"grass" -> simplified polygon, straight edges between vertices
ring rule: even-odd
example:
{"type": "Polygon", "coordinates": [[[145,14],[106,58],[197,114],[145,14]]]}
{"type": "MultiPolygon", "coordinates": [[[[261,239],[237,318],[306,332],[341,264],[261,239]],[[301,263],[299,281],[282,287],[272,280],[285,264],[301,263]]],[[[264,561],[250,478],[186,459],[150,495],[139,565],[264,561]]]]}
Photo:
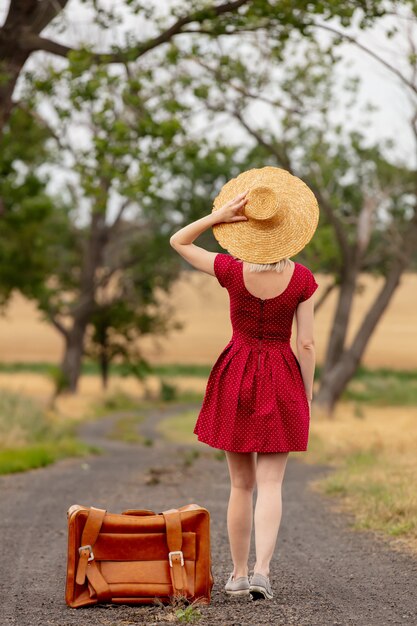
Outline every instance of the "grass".
{"type": "Polygon", "coordinates": [[[333,469],[325,477],[311,482],[312,488],[336,499],[341,508],[354,514],[353,528],[370,530],[398,539],[400,544],[409,546],[413,551],[417,551],[417,492],[416,488],[417,460],[415,453],[417,442],[417,407],[385,407],[365,405],[358,419],[356,403],[342,403],[337,408],[334,420],[326,420],[312,414],[308,453],[292,453],[304,461],[315,464],[326,464],[333,469]]]}
{"type": "Polygon", "coordinates": [[[174,417],[168,417],[160,421],[157,425],[158,432],[164,436],[169,441],[173,443],[196,444],[196,437],[193,431],[193,429],[198,413],[197,409],[191,411],[186,411],[174,417]]]}
{"type": "Polygon", "coordinates": [[[19,394],[11,393],[3,390],[0,399],[0,474],[4,474],[24,471],[45,466],[52,463],[61,458],[79,456],[91,453],[100,453],[98,447],[88,445],[77,439],[75,432],[75,424],[62,419],[52,412],[45,410],[32,399],[19,394]]]}
{"type": "Polygon", "coordinates": [[[180,595],[178,596],[171,596],[169,604],[164,604],[156,597],[154,603],[161,609],[161,618],[165,623],[192,624],[198,622],[203,617],[203,613],[201,612],[198,600],[190,602],[185,596],[180,595]]]}
{"type": "Polygon", "coordinates": [[[116,420],[112,429],[107,436],[110,439],[122,441],[126,443],[145,443],[145,438],[139,433],[138,427],[144,419],[144,416],[139,414],[133,414],[131,415],[123,416],[116,420]]]}
{"type": "MultiPolygon", "coordinates": [[[[212,365],[177,364],[172,364],[152,366],[152,373],[163,376],[178,376],[176,377],[186,376],[207,377],[211,369],[212,365]]],[[[25,372],[49,374],[54,365],[47,362],[9,362],[5,363],[0,363],[0,372],[9,373],[25,372]]],[[[82,375],[100,375],[99,366],[95,363],[85,359],[82,366],[82,375]]],[[[130,375],[123,364],[112,364],[110,367],[110,374],[125,375],[130,375]]]]}
{"type": "Polygon", "coordinates": [[[341,498],[343,506],[355,514],[354,528],[378,531],[391,536],[406,539],[417,548],[417,495],[415,487],[415,462],[408,456],[393,457],[379,450],[374,451],[357,451],[346,455],[335,470],[325,478],[315,482],[314,487],[323,493],[341,498]]]}
{"type": "Polygon", "coordinates": [[[42,444],[29,445],[18,448],[0,449],[0,474],[6,474],[15,473],[46,466],[53,463],[59,459],[67,457],[78,457],[83,456],[92,452],[98,453],[99,449],[95,447],[89,446],[77,440],[68,438],[60,440],[56,442],[46,442],[42,444]]]}
{"type": "Polygon", "coordinates": [[[191,391],[177,392],[171,399],[164,399],[163,397],[147,399],[139,398],[120,389],[110,394],[106,394],[99,400],[90,405],[90,409],[87,416],[91,419],[104,416],[114,412],[129,411],[139,411],[149,409],[163,409],[176,403],[198,402],[202,399],[202,395],[191,391]]]}
{"type": "Polygon", "coordinates": [[[350,400],[365,404],[371,404],[377,406],[413,406],[417,405],[417,371],[396,371],[384,369],[376,369],[371,371],[361,367],[348,386],[343,395],[344,400],[350,400]]]}
{"type": "MultiPolygon", "coordinates": [[[[153,445],[153,440],[142,436],[140,432],[140,425],[146,417],[140,412],[149,409],[164,409],[172,406],[176,403],[185,403],[201,400],[201,395],[190,392],[181,393],[177,393],[169,400],[160,398],[145,400],[136,398],[132,395],[120,390],[109,395],[105,396],[90,407],[89,418],[96,419],[112,413],[133,411],[132,414],[122,415],[116,420],[112,429],[107,436],[110,439],[122,441],[128,443],[141,444],[147,446],[153,445]]],[[[181,437],[179,433],[175,441],[181,443],[181,437]]]]}
{"type": "Polygon", "coordinates": [[[90,408],[89,417],[100,417],[115,412],[138,410],[144,407],[145,403],[132,395],[121,390],[117,390],[112,393],[103,395],[100,400],[93,403],[90,408]]]}

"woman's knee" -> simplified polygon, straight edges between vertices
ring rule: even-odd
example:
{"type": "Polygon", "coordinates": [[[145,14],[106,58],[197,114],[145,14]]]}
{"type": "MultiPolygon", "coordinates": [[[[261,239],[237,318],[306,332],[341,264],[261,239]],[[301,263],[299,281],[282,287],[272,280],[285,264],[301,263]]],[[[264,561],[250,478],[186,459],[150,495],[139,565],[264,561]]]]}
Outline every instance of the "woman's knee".
{"type": "Polygon", "coordinates": [[[243,490],[251,492],[253,491],[256,485],[256,474],[251,475],[243,474],[238,474],[231,477],[231,484],[232,488],[243,490]]]}
{"type": "Polygon", "coordinates": [[[256,467],[254,455],[250,454],[245,454],[231,453],[227,452],[227,459],[229,467],[230,479],[232,488],[248,491],[253,491],[256,485],[256,467]]]}

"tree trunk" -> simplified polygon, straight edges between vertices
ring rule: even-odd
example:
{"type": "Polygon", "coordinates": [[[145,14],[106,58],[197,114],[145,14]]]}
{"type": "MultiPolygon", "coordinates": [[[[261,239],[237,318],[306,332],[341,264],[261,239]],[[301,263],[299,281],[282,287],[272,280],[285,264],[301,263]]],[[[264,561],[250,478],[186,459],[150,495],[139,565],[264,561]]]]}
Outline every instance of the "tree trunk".
{"type": "Polygon", "coordinates": [[[66,337],[66,341],[65,350],[61,366],[63,378],[63,386],[61,390],[68,391],[74,394],[77,390],[78,382],[80,376],[84,349],[84,340],[87,324],[83,322],[81,323],[75,320],[73,327],[66,337]]]}
{"type": "Polygon", "coordinates": [[[349,349],[340,353],[339,358],[332,368],[326,368],[326,374],[321,377],[319,390],[313,402],[324,410],[329,417],[333,417],[335,405],[349,382],[353,377],[360,363],[367,345],[377,325],[388,306],[396,289],[400,283],[401,276],[404,269],[404,260],[398,260],[393,266],[384,284],[363,320],[349,349]]]}
{"type": "Polygon", "coordinates": [[[106,353],[105,349],[103,349],[100,355],[100,367],[102,383],[103,390],[106,390],[108,386],[109,368],[109,360],[106,353]]]}
{"type": "MultiPolygon", "coordinates": [[[[9,118],[13,105],[12,97],[17,80],[28,55],[27,54],[10,60],[3,58],[0,63],[0,69],[1,75],[5,77],[4,81],[0,81],[0,131],[3,130],[9,118]]],[[[0,59],[1,57],[1,45],[0,47],[0,59]]]]}
{"type": "Polygon", "coordinates": [[[332,331],[329,338],[322,374],[323,380],[330,373],[335,365],[339,360],[344,349],[349,321],[351,314],[356,285],[358,274],[357,270],[353,263],[353,258],[347,261],[348,268],[344,270],[342,277],[337,305],[332,326],[332,331]]]}

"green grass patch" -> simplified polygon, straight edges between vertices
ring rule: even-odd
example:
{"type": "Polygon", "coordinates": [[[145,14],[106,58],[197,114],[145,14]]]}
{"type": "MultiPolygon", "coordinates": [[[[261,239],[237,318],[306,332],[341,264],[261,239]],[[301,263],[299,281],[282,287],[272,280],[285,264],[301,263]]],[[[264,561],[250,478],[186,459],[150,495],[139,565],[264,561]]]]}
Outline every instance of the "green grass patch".
{"type": "Polygon", "coordinates": [[[194,623],[198,621],[202,617],[202,613],[199,609],[192,606],[188,606],[185,608],[177,609],[175,613],[177,620],[181,623],[194,623]]]}
{"type": "Polygon", "coordinates": [[[417,493],[415,489],[415,463],[410,461],[410,457],[388,453],[378,448],[364,450],[360,449],[348,452],[339,452],[338,456],[322,454],[325,449],[325,442],[320,442],[318,435],[313,436],[309,445],[310,461],[321,462],[330,462],[334,469],[325,477],[314,481],[315,488],[328,495],[339,498],[355,516],[354,528],[369,529],[382,532],[391,536],[417,540],[417,493]]]}
{"type": "Polygon", "coordinates": [[[192,432],[197,418],[198,412],[197,410],[189,410],[174,416],[170,416],[163,419],[158,423],[157,428],[158,432],[164,436],[169,441],[175,443],[191,444],[196,444],[197,440],[196,435],[192,432]]]}
{"type": "Polygon", "coordinates": [[[76,439],[67,438],[59,440],[55,442],[47,442],[34,445],[29,445],[18,448],[0,449],[0,474],[7,474],[25,471],[49,465],[62,458],[71,457],[80,457],[92,453],[99,454],[101,449],[86,444],[76,439]]]}
{"type": "Polygon", "coordinates": [[[103,395],[99,401],[92,404],[90,408],[91,416],[100,417],[115,412],[135,410],[140,410],[143,406],[144,403],[132,395],[121,390],[117,390],[110,394],[103,395]]]}
{"type": "Polygon", "coordinates": [[[0,474],[12,473],[45,466],[61,458],[79,456],[91,453],[100,453],[99,447],[86,445],[76,437],[76,424],[45,410],[32,399],[20,394],[3,391],[0,397],[0,474]]]}
{"type": "Polygon", "coordinates": [[[371,404],[377,406],[411,406],[417,404],[417,371],[395,371],[381,368],[372,371],[361,368],[350,382],[342,396],[342,400],[354,401],[364,404],[371,404]]]}
{"type": "Polygon", "coordinates": [[[160,398],[144,399],[136,397],[121,390],[117,390],[112,393],[104,396],[99,401],[92,404],[88,413],[88,418],[91,419],[104,416],[112,413],[126,411],[140,411],[150,409],[162,409],[174,406],[176,403],[201,402],[204,394],[187,391],[183,393],[178,393],[173,400],[160,398]]]}
{"type": "Polygon", "coordinates": [[[144,421],[144,416],[132,414],[133,415],[123,416],[116,420],[112,429],[107,435],[108,439],[118,440],[127,443],[140,443],[144,444],[145,440],[139,431],[139,424],[144,421]]]}
{"type": "MultiPolygon", "coordinates": [[[[151,373],[156,375],[173,377],[174,376],[184,376],[207,377],[210,372],[212,365],[209,363],[205,365],[181,364],[171,364],[151,366],[151,373]]],[[[12,362],[10,363],[0,363],[0,372],[11,373],[27,372],[36,373],[50,374],[52,368],[56,367],[56,364],[45,362],[12,362]]],[[[84,359],[81,371],[82,375],[100,375],[100,369],[97,363],[84,359]]],[[[131,374],[124,364],[111,364],[109,371],[110,375],[127,376],[131,374]]]]}

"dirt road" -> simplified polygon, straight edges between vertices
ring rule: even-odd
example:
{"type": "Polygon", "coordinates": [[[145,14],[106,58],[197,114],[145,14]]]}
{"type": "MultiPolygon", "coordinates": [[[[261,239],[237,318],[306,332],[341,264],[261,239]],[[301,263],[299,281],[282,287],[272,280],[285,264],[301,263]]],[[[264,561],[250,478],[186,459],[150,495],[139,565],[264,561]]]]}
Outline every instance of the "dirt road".
{"type": "MultiPolygon", "coordinates": [[[[114,442],[104,438],[106,429],[111,427],[114,416],[83,427],[83,436],[104,448],[105,454],[81,459],[68,459],[46,468],[0,478],[0,626],[40,626],[162,624],[163,609],[156,607],[106,606],[83,609],[69,609],[64,602],[66,543],[66,510],[73,503],[102,507],[117,513],[126,508],[149,508],[158,512],[193,501],[207,507],[211,513],[213,572],[215,580],[211,606],[201,608],[203,616],[197,624],[236,625],[332,625],[377,626],[392,625],[411,626],[417,623],[417,558],[396,551],[370,534],[354,532],[349,528],[351,520],[348,516],[332,512],[327,499],[309,490],[309,481],[330,470],[324,467],[313,467],[289,457],[283,489],[284,511],[271,573],[274,597],[270,602],[239,600],[225,596],[223,586],[231,567],[225,522],[229,486],[226,461],[217,460],[209,446],[190,466],[185,463],[189,449],[156,439],[152,447],[114,442]]],[[[150,411],[143,429],[148,436],[155,435],[154,426],[162,412],[150,411]]],[[[252,543],[251,565],[255,562],[252,543]]]]}

